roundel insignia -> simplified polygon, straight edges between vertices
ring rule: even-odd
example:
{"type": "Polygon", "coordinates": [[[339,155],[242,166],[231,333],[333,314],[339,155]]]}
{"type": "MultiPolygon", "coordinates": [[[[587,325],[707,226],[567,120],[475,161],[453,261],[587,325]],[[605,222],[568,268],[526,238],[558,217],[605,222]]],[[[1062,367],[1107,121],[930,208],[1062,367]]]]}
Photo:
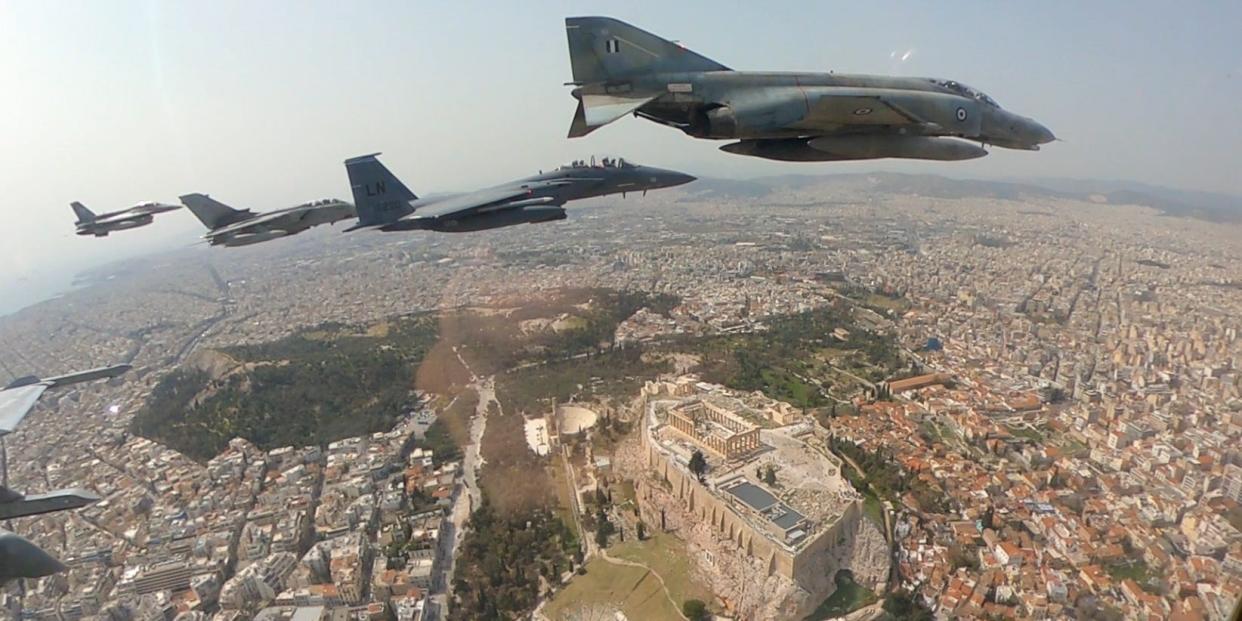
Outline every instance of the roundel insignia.
{"type": "Polygon", "coordinates": [[[866,107],[862,107],[853,111],[853,114],[857,116],[863,116],[868,115],[873,112],[872,108],[866,107]]]}
{"type": "Polygon", "coordinates": [[[963,107],[958,107],[956,111],[956,117],[958,121],[965,121],[968,115],[966,109],[963,107]]]}

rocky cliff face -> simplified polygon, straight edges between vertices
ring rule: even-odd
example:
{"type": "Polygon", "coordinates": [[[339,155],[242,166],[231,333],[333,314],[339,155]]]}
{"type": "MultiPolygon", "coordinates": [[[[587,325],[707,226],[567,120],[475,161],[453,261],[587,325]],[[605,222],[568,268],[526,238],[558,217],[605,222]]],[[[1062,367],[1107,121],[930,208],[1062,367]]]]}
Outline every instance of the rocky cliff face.
{"type": "Polygon", "coordinates": [[[807,607],[798,610],[798,618],[808,614],[836,589],[834,578],[839,570],[847,569],[851,571],[857,583],[877,592],[884,591],[889,574],[891,561],[889,548],[881,529],[858,510],[847,514],[836,537],[823,552],[811,555],[806,570],[801,572],[810,595],[807,607]]]}

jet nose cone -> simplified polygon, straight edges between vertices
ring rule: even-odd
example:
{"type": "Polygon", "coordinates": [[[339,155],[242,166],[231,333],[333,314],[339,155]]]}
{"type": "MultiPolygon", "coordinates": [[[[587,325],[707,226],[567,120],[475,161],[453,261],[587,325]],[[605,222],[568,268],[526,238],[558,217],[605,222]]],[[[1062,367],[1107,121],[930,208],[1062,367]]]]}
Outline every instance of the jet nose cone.
{"type": "Polygon", "coordinates": [[[651,189],[675,187],[686,184],[696,180],[696,177],[678,171],[666,169],[648,167],[640,172],[640,177],[646,186],[647,184],[651,189]]]}
{"type": "Polygon", "coordinates": [[[695,181],[697,178],[691,175],[680,173],[672,173],[670,176],[669,186],[672,187],[686,184],[695,181]]]}
{"type": "Polygon", "coordinates": [[[1035,121],[1031,121],[1031,132],[1032,140],[1037,144],[1046,144],[1055,141],[1056,137],[1052,131],[1045,126],[1035,121]]]}
{"type": "Polygon", "coordinates": [[[65,566],[49,554],[25,539],[12,533],[0,532],[0,560],[4,561],[0,566],[0,581],[16,578],[39,578],[63,571],[65,566]]]}

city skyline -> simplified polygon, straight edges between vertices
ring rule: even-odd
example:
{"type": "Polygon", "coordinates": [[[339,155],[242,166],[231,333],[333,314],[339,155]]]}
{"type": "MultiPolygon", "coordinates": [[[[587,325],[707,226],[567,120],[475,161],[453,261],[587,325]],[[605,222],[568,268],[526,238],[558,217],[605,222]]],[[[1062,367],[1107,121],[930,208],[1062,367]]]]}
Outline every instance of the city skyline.
{"type": "Polygon", "coordinates": [[[680,168],[698,176],[723,178],[893,170],[968,178],[1063,177],[1128,180],[1241,195],[1232,147],[1242,139],[1237,124],[1201,122],[1227,118],[1242,91],[1229,25],[1237,22],[1239,7],[1107,4],[1042,10],[957,3],[939,7],[874,6],[735,8],[726,19],[705,19],[702,6],[659,7],[541,2],[517,12],[380,4],[357,8],[316,2],[290,11],[283,5],[174,6],[150,2],[117,6],[10,3],[1,8],[0,66],[7,90],[25,95],[7,100],[0,126],[16,147],[0,156],[4,258],[10,269],[5,291],[22,293],[66,280],[82,266],[193,244],[201,230],[183,213],[113,240],[73,239],[67,202],[75,199],[106,210],[195,191],[236,198],[239,205],[266,211],[324,197],[349,198],[341,162],[348,157],[381,150],[395,169],[406,170],[415,191],[441,192],[486,184],[594,154],[617,154],[647,164],[680,168]],[[1009,108],[1038,117],[1064,139],[1039,153],[994,152],[978,162],[944,164],[889,162],[795,165],[757,161],[718,152],[715,145],[628,118],[577,142],[563,139],[575,103],[562,83],[570,77],[562,19],[571,14],[614,14],[740,69],[826,70],[952,78],[982,89],[1009,108]],[[485,178],[472,178],[484,162],[485,178]]]}

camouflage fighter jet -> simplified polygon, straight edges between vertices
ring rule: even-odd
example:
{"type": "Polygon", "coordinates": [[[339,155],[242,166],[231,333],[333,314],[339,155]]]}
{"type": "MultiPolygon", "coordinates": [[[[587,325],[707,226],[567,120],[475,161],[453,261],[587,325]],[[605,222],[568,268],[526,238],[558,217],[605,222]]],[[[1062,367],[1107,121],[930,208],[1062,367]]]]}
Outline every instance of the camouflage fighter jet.
{"type": "Polygon", "coordinates": [[[566,21],[569,48],[577,110],[568,136],[581,137],[629,113],[674,128],[696,138],[738,140],[720,147],[727,152],[785,161],[831,161],[884,158],[959,160],[986,156],[983,144],[1033,151],[1056,138],[1051,131],[1036,121],[1005,110],[989,96],[959,82],[941,79],[819,73],[736,71],[688,49],[616,19],[605,17],[570,17],[566,21]]]}
{"type": "Polygon", "coordinates": [[[248,209],[240,210],[230,207],[203,194],[192,193],[179,197],[182,202],[209,230],[203,237],[209,244],[230,247],[249,245],[295,234],[321,224],[330,224],[355,217],[354,207],[348,203],[335,199],[324,199],[266,213],[255,213],[248,209]]]}

